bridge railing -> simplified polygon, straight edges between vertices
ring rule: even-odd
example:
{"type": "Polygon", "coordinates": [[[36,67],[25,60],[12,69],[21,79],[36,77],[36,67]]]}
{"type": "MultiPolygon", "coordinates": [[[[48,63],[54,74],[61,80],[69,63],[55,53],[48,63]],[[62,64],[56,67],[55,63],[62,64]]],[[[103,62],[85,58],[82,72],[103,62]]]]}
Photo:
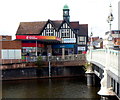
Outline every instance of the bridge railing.
{"type": "Polygon", "coordinates": [[[87,60],[91,62],[91,61],[94,62],[99,62],[99,64],[105,65],[106,64],[105,59],[106,61],[105,57],[106,55],[105,51],[106,52],[105,50],[97,49],[96,50],[92,50],[92,52],[90,51],[87,52],[87,57],[86,55],[87,60]]]}
{"type": "Polygon", "coordinates": [[[120,77],[120,61],[119,63],[120,57],[120,51],[108,49],[94,49],[96,50],[88,51],[87,54],[86,59],[90,62],[92,62],[95,63],[93,62],[101,64],[103,66],[115,74],[120,77]]]}

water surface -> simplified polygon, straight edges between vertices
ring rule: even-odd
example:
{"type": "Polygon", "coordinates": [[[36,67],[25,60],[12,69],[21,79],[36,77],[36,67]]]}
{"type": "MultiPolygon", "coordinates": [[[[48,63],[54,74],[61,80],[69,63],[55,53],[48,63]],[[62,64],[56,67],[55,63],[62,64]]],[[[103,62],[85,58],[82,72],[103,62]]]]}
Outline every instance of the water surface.
{"type": "Polygon", "coordinates": [[[83,77],[73,78],[66,78],[50,79],[43,79],[29,80],[9,81],[5,81],[2,83],[3,87],[2,92],[3,98],[98,98],[95,100],[99,100],[100,96],[97,95],[98,90],[99,92],[99,87],[89,87],[86,85],[86,81],[85,77],[81,76],[83,77]]]}

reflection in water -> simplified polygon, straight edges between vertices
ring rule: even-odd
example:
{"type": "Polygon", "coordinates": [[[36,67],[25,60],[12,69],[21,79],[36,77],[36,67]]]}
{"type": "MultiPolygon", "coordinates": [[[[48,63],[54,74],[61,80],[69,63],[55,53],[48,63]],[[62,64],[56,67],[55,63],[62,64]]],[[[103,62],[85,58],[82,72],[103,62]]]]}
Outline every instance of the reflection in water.
{"type": "MultiPolygon", "coordinates": [[[[3,98],[98,98],[100,97],[97,94],[98,90],[99,92],[99,87],[88,87],[86,86],[86,82],[85,77],[81,77],[83,78],[66,78],[50,79],[43,79],[31,80],[27,80],[11,81],[4,81],[3,84],[3,98]]],[[[96,99],[98,100],[100,99],[96,99]]]]}

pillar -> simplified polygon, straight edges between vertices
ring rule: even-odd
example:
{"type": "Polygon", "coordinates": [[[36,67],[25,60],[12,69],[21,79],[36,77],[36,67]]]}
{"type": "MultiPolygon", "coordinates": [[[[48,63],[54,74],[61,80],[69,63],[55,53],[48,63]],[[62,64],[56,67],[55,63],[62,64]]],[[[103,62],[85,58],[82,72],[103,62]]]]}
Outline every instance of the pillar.
{"type": "Polygon", "coordinates": [[[65,48],[62,48],[62,59],[66,58],[65,57],[65,48]]]}
{"type": "Polygon", "coordinates": [[[87,86],[94,86],[95,84],[95,76],[94,72],[92,68],[92,64],[88,63],[86,64],[87,68],[86,74],[87,78],[87,86]]]}
{"type": "Polygon", "coordinates": [[[102,95],[100,100],[109,100],[109,98],[104,96],[103,97],[102,95]]]}
{"type": "Polygon", "coordinates": [[[94,86],[95,84],[95,77],[94,73],[86,73],[87,79],[87,86],[94,86]]]}

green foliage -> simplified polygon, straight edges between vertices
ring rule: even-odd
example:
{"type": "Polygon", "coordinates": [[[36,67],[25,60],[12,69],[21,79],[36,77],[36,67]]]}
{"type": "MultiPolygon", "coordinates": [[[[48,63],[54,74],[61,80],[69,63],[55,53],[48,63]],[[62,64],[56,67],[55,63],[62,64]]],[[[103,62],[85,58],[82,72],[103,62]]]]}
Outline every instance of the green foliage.
{"type": "Polygon", "coordinates": [[[38,56],[36,64],[39,68],[40,67],[43,65],[42,57],[40,56],[38,56]]]}

